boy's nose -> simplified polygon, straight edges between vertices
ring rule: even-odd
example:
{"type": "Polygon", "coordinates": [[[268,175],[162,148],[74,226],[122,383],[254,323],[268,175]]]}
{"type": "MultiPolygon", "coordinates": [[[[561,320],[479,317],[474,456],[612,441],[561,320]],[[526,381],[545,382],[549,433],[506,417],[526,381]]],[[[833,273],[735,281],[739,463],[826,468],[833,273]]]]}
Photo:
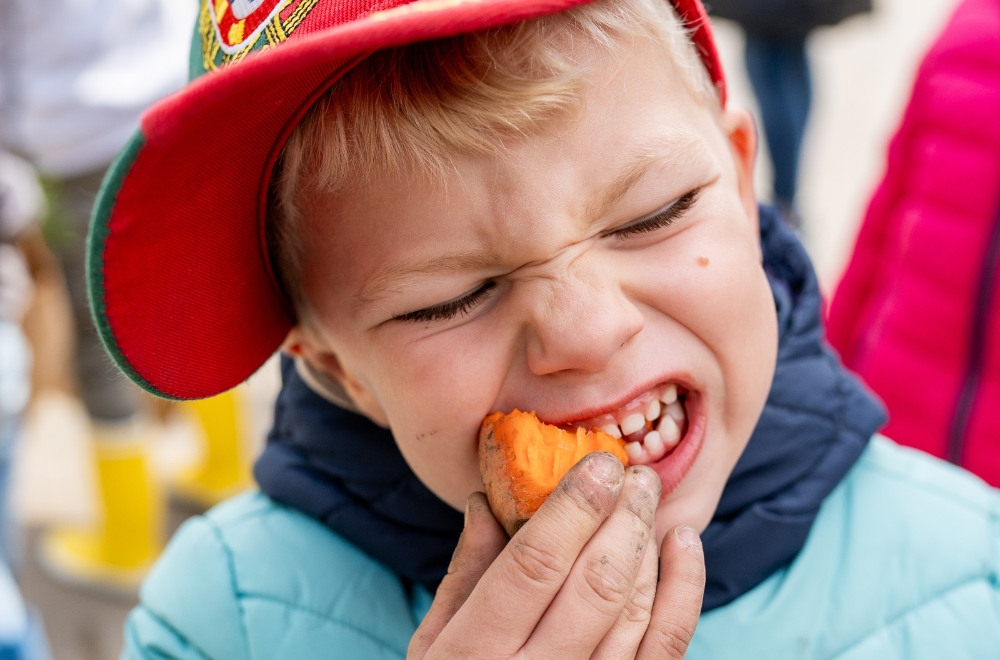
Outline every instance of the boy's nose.
{"type": "Polygon", "coordinates": [[[617,287],[597,287],[592,284],[577,280],[555,284],[542,298],[543,302],[533,306],[529,326],[526,349],[528,366],[534,375],[546,375],[564,371],[597,372],[605,368],[615,353],[643,328],[644,320],[642,314],[617,287]]]}

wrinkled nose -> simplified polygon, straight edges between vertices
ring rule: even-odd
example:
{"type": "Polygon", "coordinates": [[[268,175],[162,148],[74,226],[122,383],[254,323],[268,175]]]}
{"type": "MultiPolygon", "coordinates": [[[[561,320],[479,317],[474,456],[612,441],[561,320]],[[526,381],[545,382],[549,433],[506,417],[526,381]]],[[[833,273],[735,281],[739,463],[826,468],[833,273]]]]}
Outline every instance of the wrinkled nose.
{"type": "Polygon", "coordinates": [[[644,321],[642,314],[616,286],[570,278],[564,281],[546,283],[547,289],[532,307],[532,311],[526,346],[528,367],[537,376],[569,371],[598,372],[604,369],[615,354],[642,329],[644,321]]]}

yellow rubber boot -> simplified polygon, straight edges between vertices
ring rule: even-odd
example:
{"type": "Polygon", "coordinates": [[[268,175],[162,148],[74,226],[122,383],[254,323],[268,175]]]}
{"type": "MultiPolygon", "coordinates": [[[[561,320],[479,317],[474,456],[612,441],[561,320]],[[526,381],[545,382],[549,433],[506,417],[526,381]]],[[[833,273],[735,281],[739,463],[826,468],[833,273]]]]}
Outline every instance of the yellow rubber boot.
{"type": "Polygon", "coordinates": [[[108,590],[134,592],[162,549],[164,502],[164,495],[149,470],[149,434],[141,423],[133,423],[118,427],[95,425],[92,443],[99,489],[100,521],[91,529],[57,528],[49,531],[42,540],[42,563],[54,575],[65,580],[108,590]]]}
{"type": "Polygon", "coordinates": [[[247,454],[242,391],[238,388],[208,399],[186,402],[180,405],[196,420],[204,439],[204,451],[201,460],[191,469],[182,473],[173,484],[173,494],[179,499],[207,508],[252,486],[251,472],[247,454]]]}

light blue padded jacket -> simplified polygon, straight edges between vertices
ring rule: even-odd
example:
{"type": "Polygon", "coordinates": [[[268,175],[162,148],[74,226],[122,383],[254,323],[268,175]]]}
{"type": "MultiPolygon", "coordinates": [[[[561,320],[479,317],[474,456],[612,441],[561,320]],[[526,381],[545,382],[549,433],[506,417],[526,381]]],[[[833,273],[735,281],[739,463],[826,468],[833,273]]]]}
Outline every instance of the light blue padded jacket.
{"type": "MultiPolygon", "coordinates": [[[[847,477],[825,501],[804,548],[793,563],[730,604],[703,615],[687,657],[691,660],[760,659],[819,660],[1000,660],[1000,494],[966,472],[877,436],[847,477]]],[[[125,628],[124,660],[400,659],[404,657],[411,636],[431,601],[422,588],[407,590],[396,575],[318,523],[257,493],[238,497],[183,525],[142,588],[141,604],[132,613],[125,628]]]]}

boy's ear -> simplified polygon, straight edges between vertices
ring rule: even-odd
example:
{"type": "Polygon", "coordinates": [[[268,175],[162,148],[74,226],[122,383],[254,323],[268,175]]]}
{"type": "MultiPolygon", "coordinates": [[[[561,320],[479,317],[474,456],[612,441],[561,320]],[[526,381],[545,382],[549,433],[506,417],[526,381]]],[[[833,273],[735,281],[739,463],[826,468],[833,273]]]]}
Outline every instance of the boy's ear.
{"type": "Polygon", "coordinates": [[[304,359],[314,366],[321,369],[327,375],[339,382],[343,379],[344,371],[339,360],[333,352],[323,347],[318,339],[300,326],[295,326],[288,334],[281,346],[280,351],[291,357],[304,359]]]}
{"type": "Polygon", "coordinates": [[[727,135],[737,172],[740,197],[748,217],[754,222],[755,226],[759,223],[757,202],[754,190],[754,171],[758,142],[756,126],[752,116],[745,108],[730,106],[724,110],[722,119],[723,129],[727,135]]]}
{"type": "Polygon", "coordinates": [[[356,412],[360,412],[379,425],[388,428],[388,421],[382,408],[370,391],[345,367],[335,353],[313,335],[300,326],[296,326],[290,331],[281,347],[281,351],[293,358],[304,360],[312,371],[319,372],[319,378],[306,378],[311,387],[324,387],[323,381],[332,381],[340,391],[334,394],[333,399],[337,404],[345,393],[356,412]]]}

